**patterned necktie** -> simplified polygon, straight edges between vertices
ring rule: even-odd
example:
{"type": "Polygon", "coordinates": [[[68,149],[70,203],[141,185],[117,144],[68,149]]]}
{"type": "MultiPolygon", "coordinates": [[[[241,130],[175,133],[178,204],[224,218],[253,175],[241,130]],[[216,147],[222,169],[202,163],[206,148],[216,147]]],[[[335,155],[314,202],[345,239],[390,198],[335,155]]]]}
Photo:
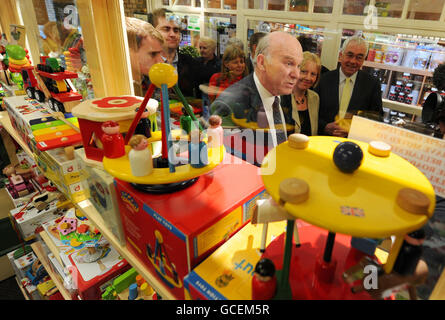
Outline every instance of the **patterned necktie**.
{"type": "Polygon", "coordinates": [[[342,94],[339,111],[339,119],[343,119],[347,111],[351,96],[352,84],[352,82],[351,78],[346,78],[342,93],[342,94]]]}
{"type": "Polygon", "coordinates": [[[286,141],[286,134],[284,130],[284,126],[282,122],[282,119],[280,111],[280,105],[278,96],[275,96],[275,98],[272,106],[273,112],[273,118],[275,126],[277,141],[277,145],[285,141],[286,141]]]}

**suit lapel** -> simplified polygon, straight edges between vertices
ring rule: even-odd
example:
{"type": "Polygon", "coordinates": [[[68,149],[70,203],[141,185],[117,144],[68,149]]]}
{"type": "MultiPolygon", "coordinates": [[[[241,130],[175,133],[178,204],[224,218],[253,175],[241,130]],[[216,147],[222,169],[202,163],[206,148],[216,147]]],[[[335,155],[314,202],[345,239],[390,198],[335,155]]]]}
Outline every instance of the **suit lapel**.
{"type": "Polygon", "coordinates": [[[362,77],[362,74],[360,70],[357,73],[356,81],[355,81],[351,97],[350,101],[348,105],[348,110],[346,111],[354,110],[355,106],[356,108],[359,100],[360,102],[360,85],[362,77]],[[351,108],[352,106],[352,110],[351,108]]]}

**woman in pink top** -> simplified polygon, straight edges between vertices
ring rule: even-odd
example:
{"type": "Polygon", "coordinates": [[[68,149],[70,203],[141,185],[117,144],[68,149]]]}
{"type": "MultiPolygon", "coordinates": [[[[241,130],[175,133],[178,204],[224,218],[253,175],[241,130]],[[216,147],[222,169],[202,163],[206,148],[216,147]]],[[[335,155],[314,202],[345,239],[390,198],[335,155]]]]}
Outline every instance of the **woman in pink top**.
{"type": "Polygon", "coordinates": [[[245,62],[245,54],[243,50],[239,47],[234,45],[229,45],[225,50],[222,60],[222,72],[213,74],[209,82],[209,98],[211,103],[227,88],[231,85],[237,82],[247,75],[247,70],[245,62]]]}

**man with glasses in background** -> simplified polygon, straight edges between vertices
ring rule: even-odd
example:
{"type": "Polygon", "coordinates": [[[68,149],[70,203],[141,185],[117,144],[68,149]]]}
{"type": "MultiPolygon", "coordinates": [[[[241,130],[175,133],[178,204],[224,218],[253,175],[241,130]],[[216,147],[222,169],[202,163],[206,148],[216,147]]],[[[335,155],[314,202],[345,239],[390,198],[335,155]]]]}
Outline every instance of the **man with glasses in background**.
{"type": "Polygon", "coordinates": [[[350,115],[359,110],[374,112],[379,115],[383,115],[381,88],[381,84],[378,79],[364,71],[360,70],[366,58],[368,51],[368,44],[363,38],[356,36],[348,38],[344,43],[339,56],[340,67],[335,70],[324,73],[316,90],[320,98],[319,121],[319,134],[344,137],[348,136],[348,129],[341,125],[339,120],[350,118],[350,115]]]}
{"type": "Polygon", "coordinates": [[[173,14],[170,10],[163,8],[152,11],[151,20],[154,27],[163,35],[164,39],[163,55],[165,62],[174,66],[178,73],[178,85],[183,95],[186,96],[196,97],[194,87],[195,81],[194,76],[194,72],[196,72],[196,61],[189,55],[179,53],[179,46],[181,38],[181,20],[178,16],[173,14]]]}

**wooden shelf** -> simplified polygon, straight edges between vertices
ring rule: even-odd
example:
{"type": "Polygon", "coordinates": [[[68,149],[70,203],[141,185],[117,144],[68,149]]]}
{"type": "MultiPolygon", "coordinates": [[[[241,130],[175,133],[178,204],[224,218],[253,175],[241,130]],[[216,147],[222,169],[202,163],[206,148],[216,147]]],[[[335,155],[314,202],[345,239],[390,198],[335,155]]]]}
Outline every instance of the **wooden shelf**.
{"type": "Polygon", "coordinates": [[[65,300],[72,300],[71,296],[60,280],[58,276],[53,272],[46,255],[43,250],[39,241],[32,243],[31,246],[35,254],[40,261],[50,277],[62,295],[65,300]]]}
{"type": "Polygon", "coordinates": [[[135,268],[138,272],[157,293],[165,300],[174,300],[176,299],[168,290],[164,284],[155,277],[154,273],[148,270],[142,262],[124,246],[123,247],[106,225],[102,217],[88,199],[75,204],[76,206],[100,231],[103,235],[111,244],[127,261],[131,265],[135,268]]]}
{"type": "Polygon", "coordinates": [[[380,63],[368,61],[365,61],[362,66],[374,68],[390,70],[398,72],[410,73],[412,74],[430,77],[432,77],[433,73],[427,70],[417,69],[400,66],[391,65],[380,63]]]}
{"type": "Polygon", "coordinates": [[[383,108],[384,107],[401,112],[418,116],[421,116],[422,111],[422,107],[420,107],[416,105],[411,105],[394,101],[393,101],[386,99],[382,99],[383,108]]]}

